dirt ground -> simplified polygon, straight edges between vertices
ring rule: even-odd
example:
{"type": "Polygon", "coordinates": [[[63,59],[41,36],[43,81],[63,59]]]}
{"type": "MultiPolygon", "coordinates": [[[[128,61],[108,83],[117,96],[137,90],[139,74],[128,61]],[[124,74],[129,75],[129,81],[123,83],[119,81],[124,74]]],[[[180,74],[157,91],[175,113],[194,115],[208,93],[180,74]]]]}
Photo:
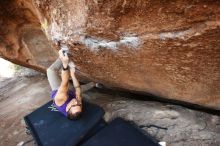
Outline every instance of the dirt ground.
{"type": "MultiPolygon", "coordinates": [[[[1,78],[0,81],[0,132],[0,145],[3,146],[14,146],[18,144],[29,140],[33,138],[29,136],[25,133],[25,124],[23,120],[23,117],[32,111],[36,109],[45,103],[50,100],[49,95],[49,89],[47,81],[44,76],[30,77],[26,77],[22,76],[24,77],[6,78],[1,78]]],[[[31,146],[31,143],[27,144],[31,146]]]]}
{"type": "MultiPolygon", "coordinates": [[[[116,117],[121,117],[135,122],[140,128],[149,133],[159,141],[166,141],[168,145],[177,146],[216,146],[220,145],[220,117],[215,115],[205,113],[193,110],[180,106],[152,101],[142,101],[127,97],[122,95],[101,93],[99,90],[93,90],[83,94],[83,97],[104,108],[105,112],[104,120],[109,121],[116,117]]],[[[22,144],[26,146],[35,146],[34,141],[29,141],[33,138],[25,133],[25,124],[23,120],[23,117],[36,109],[50,100],[49,93],[50,95],[50,89],[45,75],[37,75],[27,76],[21,73],[19,76],[8,78],[0,78],[0,146],[21,146],[22,144]]]]}

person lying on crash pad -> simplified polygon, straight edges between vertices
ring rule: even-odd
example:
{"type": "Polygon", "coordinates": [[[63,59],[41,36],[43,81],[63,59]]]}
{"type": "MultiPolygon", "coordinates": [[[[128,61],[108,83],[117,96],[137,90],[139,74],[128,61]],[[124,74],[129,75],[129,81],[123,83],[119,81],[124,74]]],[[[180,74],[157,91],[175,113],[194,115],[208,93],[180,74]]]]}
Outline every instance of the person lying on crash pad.
{"type": "Polygon", "coordinates": [[[65,52],[61,50],[59,52],[59,57],[47,70],[47,74],[48,80],[52,90],[51,95],[52,100],[53,98],[54,104],[58,110],[60,112],[69,119],[74,120],[75,118],[75,120],[79,118],[82,111],[82,101],[81,92],[84,92],[92,88],[96,85],[94,82],[89,83],[85,85],[80,86],[80,85],[75,75],[75,66],[73,62],[69,61],[69,58],[66,52],[65,52]],[[69,84],[69,80],[70,76],[71,76],[73,84],[69,84]],[[61,79],[58,71],[62,68],[61,75],[61,79]]]}

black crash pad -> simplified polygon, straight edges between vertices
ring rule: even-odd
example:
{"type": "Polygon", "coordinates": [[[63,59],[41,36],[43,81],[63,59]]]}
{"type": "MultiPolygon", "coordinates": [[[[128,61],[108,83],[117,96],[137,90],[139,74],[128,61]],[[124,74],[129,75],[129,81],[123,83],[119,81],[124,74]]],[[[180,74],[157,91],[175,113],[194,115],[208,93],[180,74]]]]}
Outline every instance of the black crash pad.
{"type": "Polygon", "coordinates": [[[81,145],[82,146],[159,146],[159,144],[151,137],[147,134],[142,133],[142,131],[133,124],[127,122],[120,118],[116,118],[118,119],[113,120],[109,125],[104,128],[98,133],[81,145]]]}
{"type": "Polygon", "coordinates": [[[94,127],[98,125],[100,130],[100,121],[102,121],[102,118],[104,114],[104,110],[98,106],[87,102],[83,102],[83,113],[80,119],[78,120],[72,121],[68,119],[59,112],[56,109],[53,105],[53,104],[52,100],[28,115],[24,117],[24,119],[30,130],[38,145],[41,146],[74,146],[78,144],[84,137],[88,135],[89,131],[94,131],[95,128],[94,127]]]}
{"type": "Polygon", "coordinates": [[[100,122],[93,127],[80,142],[80,143],[77,144],[77,146],[79,146],[87,140],[93,136],[105,127],[107,124],[103,118],[101,121],[100,119],[100,122]]]}

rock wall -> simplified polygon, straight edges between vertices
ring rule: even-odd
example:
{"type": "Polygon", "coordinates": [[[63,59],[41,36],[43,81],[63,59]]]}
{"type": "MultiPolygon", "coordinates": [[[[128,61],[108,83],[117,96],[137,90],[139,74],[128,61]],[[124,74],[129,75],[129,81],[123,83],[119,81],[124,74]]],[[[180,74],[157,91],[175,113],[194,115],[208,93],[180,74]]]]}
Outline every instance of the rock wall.
{"type": "Polygon", "coordinates": [[[24,0],[9,0],[5,1],[0,1],[0,56],[12,62],[31,68],[33,68],[39,71],[43,72],[45,71],[45,67],[49,66],[57,55],[56,51],[52,49],[50,44],[48,40],[42,30],[40,22],[37,16],[37,12],[32,2],[24,0]]]}
{"type": "Polygon", "coordinates": [[[220,1],[206,1],[200,0],[194,1],[186,0],[164,1],[142,0],[92,0],[94,1],[82,0],[78,1],[74,0],[38,0],[28,1],[19,0],[13,1],[1,2],[1,9],[5,10],[0,13],[0,17],[9,23],[2,22],[3,27],[1,32],[5,32],[0,36],[0,51],[3,57],[20,64],[44,71],[48,64],[56,58],[56,50],[52,49],[47,39],[56,47],[57,40],[70,47],[71,58],[77,65],[81,72],[90,79],[98,81],[112,88],[118,88],[137,92],[148,93],[158,96],[171,99],[189,102],[217,109],[220,109],[220,5],[220,1]],[[4,9],[7,4],[12,9],[4,9]],[[10,30],[10,34],[6,33],[6,30],[10,30]],[[7,14],[14,12],[12,16],[7,14]],[[15,55],[10,52],[16,52],[15,55]]]}

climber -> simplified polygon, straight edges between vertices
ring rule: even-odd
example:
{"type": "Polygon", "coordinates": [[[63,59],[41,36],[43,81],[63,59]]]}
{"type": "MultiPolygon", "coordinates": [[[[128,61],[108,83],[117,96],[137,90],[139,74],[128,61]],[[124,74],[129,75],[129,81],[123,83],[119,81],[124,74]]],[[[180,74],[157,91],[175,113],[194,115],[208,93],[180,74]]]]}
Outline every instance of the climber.
{"type": "Polygon", "coordinates": [[[58,110],[60,112],[66,116],[67,118],[72,120],[77,119],[80,117],[82,110],[82,99],[81,92],[84,92],[92,88],[96,85],[93,81],[85,85],[80,86],[80,85],[75,75],[75,66],[73,62],[68,60],[70,59],[69,58],[66,51],[60,50],[59,53],[59,57],[47,70],[47,74],[48,80],[52,90],[51,94],[51,98],[54,100],[54,104],[58,110]],[[61,79],[59,76],[58,71],[62,68],[61,75],[61,79]],[[70,76],[71,76],[73,84],[69,84],[69,80],[70,76]]]}

